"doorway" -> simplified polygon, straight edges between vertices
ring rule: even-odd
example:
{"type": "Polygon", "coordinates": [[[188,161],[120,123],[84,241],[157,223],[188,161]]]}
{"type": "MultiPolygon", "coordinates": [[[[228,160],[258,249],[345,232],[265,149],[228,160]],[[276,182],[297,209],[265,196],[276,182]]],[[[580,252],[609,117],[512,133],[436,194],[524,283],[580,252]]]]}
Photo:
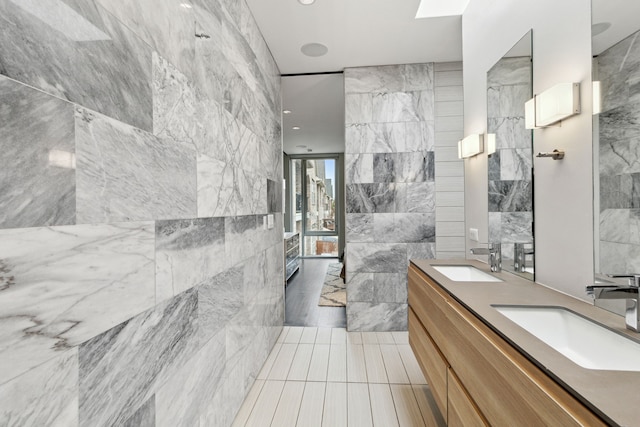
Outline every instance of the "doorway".
{"type": "Polygon", "coordinates": [[[324,155],[320,157],[291,157],[290,169],[291,173],[289,191],[293,205],[291,230],[300,233],[301,257],[339,257],[340,251],[339,232],[342,206],[341,199],[338,195],[340,186],[338,170],[340,155],[324,155]]]}

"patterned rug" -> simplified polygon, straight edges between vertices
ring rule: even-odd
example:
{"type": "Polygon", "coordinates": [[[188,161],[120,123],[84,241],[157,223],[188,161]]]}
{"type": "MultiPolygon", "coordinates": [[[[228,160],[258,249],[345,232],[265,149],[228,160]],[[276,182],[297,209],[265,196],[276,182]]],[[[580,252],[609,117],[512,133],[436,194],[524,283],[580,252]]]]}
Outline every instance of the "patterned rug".
{"type": "Polygon", "coordinates": [[[327,271],[321,293],[318,305],[321,306],[326,306],[339,307],[346,306],[346,287],[343,281],[340,277],[340,273],[342,268],[342,263],[334,263],[328,265],[327,271]]]}

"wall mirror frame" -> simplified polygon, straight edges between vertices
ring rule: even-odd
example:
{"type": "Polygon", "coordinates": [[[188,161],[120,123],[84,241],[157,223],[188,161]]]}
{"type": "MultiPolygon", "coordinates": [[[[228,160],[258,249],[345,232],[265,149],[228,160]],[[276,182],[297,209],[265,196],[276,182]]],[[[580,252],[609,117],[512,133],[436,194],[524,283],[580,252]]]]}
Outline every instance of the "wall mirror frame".
{"type": "Polygon", "coordinates": [[[487,136],[485,141],[495,139],[495,152],[489,154],[488,165],[488,219],[489,243],[500,243],[502,254],[502,269],[534,281],[533,192],[533,131],[525,128],[525,102],[533,97],[532,31],[530,29],[487,73],[487,136]]]}
{"type": "MultiPolygon", "coordinates": [[[[631,2],[627,0],[592,0],[592,35],[593,117],[594,199],[594,252],[595,282],[616,281],[608,275],[640,273],[640,22],[637,18],[640,13],[640,2],[631,2]]],[[[597,300],[596,305],[620,314],[624,313],[624,300],[615,301],[597,300]]],[[[622,283],[626,283],[625,279],[617,279],[622,283]]]]}

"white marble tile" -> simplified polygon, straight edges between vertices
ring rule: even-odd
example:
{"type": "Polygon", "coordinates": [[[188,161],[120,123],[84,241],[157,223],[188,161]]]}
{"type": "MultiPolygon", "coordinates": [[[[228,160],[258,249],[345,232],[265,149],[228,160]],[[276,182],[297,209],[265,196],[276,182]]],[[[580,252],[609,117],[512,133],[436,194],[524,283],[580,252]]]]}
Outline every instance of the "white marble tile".
{"type": "Polygon", "coordinates": [[[59,355],[37,367],[6,383],[0,385],[0,401],[2,405],[0,412],[0,424],[4,426],[38,426],[42,425],[51,426],[69,427],[78,425],[78,350],[74,348],[59,355]]]}
{"type": "Polygon", "coordinates": [[[72,104],[28,87],[10,79],[0,76],[0,98],[3,104],[0,113],[0,162],[3,166],[0,175],[0,228],[15,228],[54,225],[66,225],[75,223],[75,155],[74,114],[72,104]]]}
{"type": "Polygon", "coordinates": [[[165,426],[170,427],[181,425],[198,425],[201,414],[213,399],[216,393],[223,385],[226,360],[225,356],[225,333],[223,329],[188,360],[162,385],[156,390],[156,426],[161,427],[165,426]]]}
{"type": "Polygon", "coordinates": [[[401,92],[386,94],[376,94],[373,97],[372,114],[372,121],[379,123],[428,121],[434,119],[434,96],[432,91],[418,91],[414,92],[401,92]]]}
{"type": "Polygon", "coordinates": [[[156,427],[156,396],[154,395],[147,400],[129,419],[122,424],[123,427],[156,427]]]}
{"type": "Polygon", "coordinates": [[[177,375],[182,367],[191,359],[198,348],[197,300],[197,292],[192,289],[133,318],[82,344],[79,349],[79,418],[81,426],[108,425],[116,425],[129,419],[155,392],[158,387],[177,375]]]}
{"type": "Polygon", "coordinates": [[[385,303],[374,304],[363,302],[354,302],[347,307],[347,326],[350,331],[392,331],[397,330],[399,331],[407,329],[407,304],[385,303]]]}
{"type": "Polygon", "coordinates": [[[156,301],[160,301],[174,296],[213,277],[224,270],[228,264],[225,254],[225,225],[224,218],[206,218],[204,219],[157,221],[155,230],[156,234],[156,301]]]}
{"type": "Polygon", "coordinates": [[[2,269],[0,284],[0,310],[3,314],[0,324],[0,334],[3,338],[0,348],[0,384],[16,376],[110,328],[153,306],[155,302],[153,223],[122,223],[107,225],[91,225],[5,230],[0,233],[0,262],[2,269]]]}
{"type": "Polygon", "coordinates": [[[369,94],[345,94],[345,124],[362,124],[371,123],[373,119],[373,97],[369,94]]]}
{"type": "Polygon", "coordinates": [[[145,41],[173,63],[184,73],[190,76],[193,74],[194,52],[195,44],[193,11],[188,2],[159,2],[152,0],[145,0],[133,2],[118,0],[96,0],[99,4],[107,10],[145,41]]]}
{"type": "Polygon", "coordinates": [[[0,15],[4,21],[14,25],[0,27],[0,47],[3,52],[2,64],[3,74],[56,96],[87,107],[150,132],[152,125],[151,63],[152,49],[127,27],[93,1],[69,0],[65,2],[34,2],[8,1],[0,3],[0,15]]]}
{"type": "Polygon", "coordinates": [[[425,63],[423,64],[409,64],[369,67],[349,68],[345,69],[345,93],[378,93],[412,91],[429,90],[433,89],[433,63],[425,63]]]}
{"type": "Polygon", "coordinates": [[[161,138],[82,108],[78,107],[76,111],[77,187],[77,222],[82,223],[181,218],[192,218],[196,216],[196,154],[193,145],[161,138]]]}
{"type": "Polygon", "coordinates": [[[347,269],[348,273],[361,272],[401,272],[406,270],[406,245],[402,244],[386,243],[353,243],[349,245],[349,261],[347,264],[347,269]]]}
{"type": "Polygon", "coordinates": [[[372,183],[374,182],[373,173],[373,154],[345,154],[345,182],[349,184],[372,183]]]}

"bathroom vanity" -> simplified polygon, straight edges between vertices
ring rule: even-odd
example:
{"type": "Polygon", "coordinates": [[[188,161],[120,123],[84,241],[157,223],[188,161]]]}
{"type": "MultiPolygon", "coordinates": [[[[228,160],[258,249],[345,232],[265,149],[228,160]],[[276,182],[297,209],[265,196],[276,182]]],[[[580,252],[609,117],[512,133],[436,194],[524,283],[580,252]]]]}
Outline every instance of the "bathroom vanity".
{"type": "MultiPolygon", "coordinates": [[[[618,369],[636,369],[625,366],[598,367],[596,362],[580,360],[580,355],[573,361],[507,317],[510,309],[520,315],[521,309],[544,308],[552,311],[562,311],[587,322],[630,345],[631,350],[640,350],[640,335],[626,329],[623,318],[558,292],[509,273],[491,273],[487,264],[469,260],[413,260],[409,268],[409,340],[442,414],[449,426],[518,425],[589,426],[619,425],[630,426],[640,424],[640,368],[634,371],[618,369]],[[443,265],[455,267],[451,269],[436,269],[443,265]]],[[[619,348],[605,348],[601,357],[606,360],[608,354],[620,356],[619,348]]],[[[558,329],[556,335],[566,334],[560,325],[540,330],[558,329]]],[[[598,342],[599,338],[594,336],[589,341],[598,342]]]]}

